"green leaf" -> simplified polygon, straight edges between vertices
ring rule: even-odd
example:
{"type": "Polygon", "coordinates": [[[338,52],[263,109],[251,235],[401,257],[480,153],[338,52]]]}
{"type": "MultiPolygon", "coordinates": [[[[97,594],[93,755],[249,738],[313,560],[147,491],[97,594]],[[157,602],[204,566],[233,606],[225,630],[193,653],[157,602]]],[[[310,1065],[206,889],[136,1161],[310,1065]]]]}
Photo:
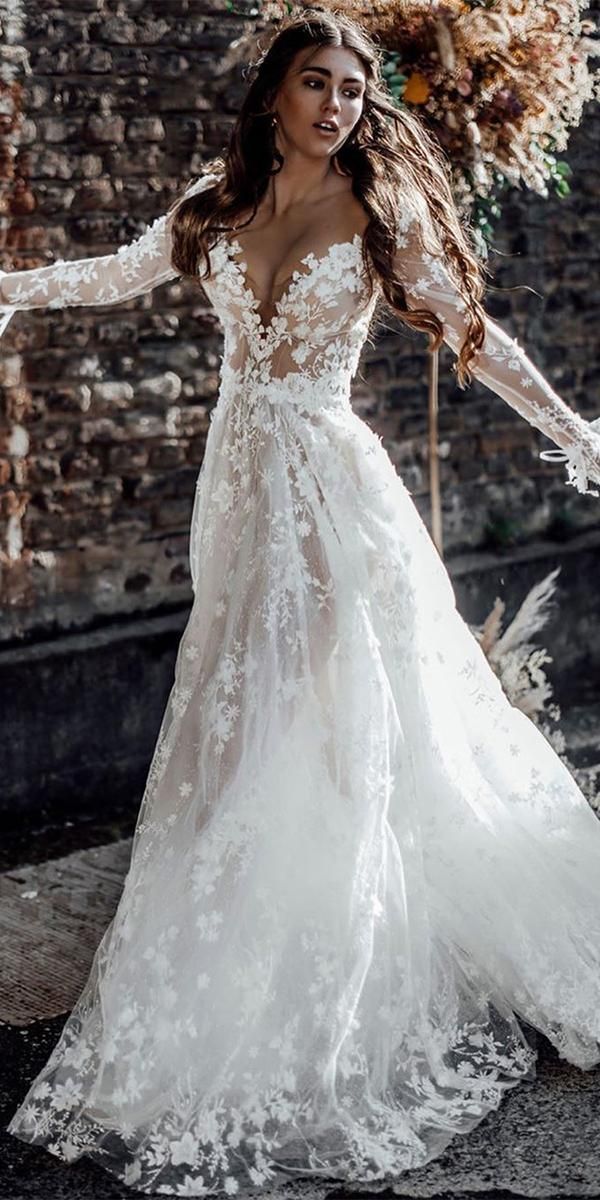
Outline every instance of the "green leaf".
{"type": "Polygon", "coordinates": [[[555,186],[556,194],[562,197],[566,196],[571,194],[571,190],[570,186],[566,180],[561,179],[556,181],[555,186]]]}

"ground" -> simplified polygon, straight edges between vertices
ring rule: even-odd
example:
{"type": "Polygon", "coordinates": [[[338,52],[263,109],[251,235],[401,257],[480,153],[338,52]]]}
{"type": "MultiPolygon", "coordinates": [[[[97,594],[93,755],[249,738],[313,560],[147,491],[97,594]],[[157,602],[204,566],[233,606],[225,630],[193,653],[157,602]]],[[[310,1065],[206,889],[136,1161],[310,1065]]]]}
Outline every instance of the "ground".
{"type": "MultiPolygon", "coordinates": [[[[84,981],[94,948],[115,907],[128,859],[134,811],[116,811],[82,827],[71,821],[43,829],[16,829],[3,845],[0,880],[0,1059],[3,1065],[0,1097],[2,1131],[57,1040],[68,1011],[84,981]]],[[[600,1067],[584,1072],[563,1061],[545,1038],[539,1034],[537,1077],[509,1091],[499,1110],[488,1115],[469,1135],[455,1138],[443,1156],[395,1185],[394,1195],[442,1200],[510,1200],[520,1197],[600,1197],[600,1067]]],[[[131,1200],[137,1193],[123,1186],[96,1165],[80,1162],[67,1166],[46,1152],[1,1132],[0,1200],[131,1200]]],[[[563,725],[572,762],[588,766],[598,758],[593,742],[597,740],[598,707],[571,713],[563,725]]],[[[345,1192],[333,1191],[329,1200],[342,1200],[345,1192]]]]}

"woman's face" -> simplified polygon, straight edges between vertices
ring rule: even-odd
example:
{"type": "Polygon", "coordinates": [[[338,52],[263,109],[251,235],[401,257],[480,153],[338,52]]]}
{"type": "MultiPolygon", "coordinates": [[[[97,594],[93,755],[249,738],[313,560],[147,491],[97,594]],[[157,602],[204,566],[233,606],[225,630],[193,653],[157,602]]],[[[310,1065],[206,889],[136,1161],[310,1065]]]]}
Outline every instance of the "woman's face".
{"type": "Polygon", "coordinates": [[[325,157],[334,155],[346,140],[362,114],[366,81],[364,69],[359,58],[354,52],[343,47],[322,46],[316,50],[312,47],[305,48],[296,55],[278,91],[273,108],[277,116],[276,147],[284,154],[291,146],[309,157],[325,157]],[[331,132],[320,130],[317,125],[324,122],[334,126],[331,132]]]}

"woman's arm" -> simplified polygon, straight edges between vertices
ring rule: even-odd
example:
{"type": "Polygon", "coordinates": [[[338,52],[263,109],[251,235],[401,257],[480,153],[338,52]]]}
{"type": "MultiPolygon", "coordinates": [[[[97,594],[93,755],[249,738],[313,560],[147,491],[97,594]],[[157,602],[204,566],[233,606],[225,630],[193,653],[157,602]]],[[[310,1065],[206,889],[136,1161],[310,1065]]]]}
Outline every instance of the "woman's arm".
{"type": "MultiPolygon", "coordinates": [[[[154,221],[140,237],[111,254],[68,261],[60,260],[51,265],[22,271],[0,272],[0,334],[4,332],[14,312],[41,307],[54,308],[76,305],[105,305],[116,304],[147,292],[178,274],[171,265],[171,225],[175,210],[171,210],[154,221]]],[[[217,177],[208,171],[185,190],[182,200],[208,187],[217,177]]]]}
{"type": "MultiPolygon", "coordinates": [[[[598,492],[588,486],[590,480],[600,485],[600,418],[588,423],[558,396],[530,360],[516,339],[511,339],[497,323],[486,315],[486,336],[483,346],[471,366],[472,373],[500,396],[532,425],[554,441],[560,449],[542,451],[539,457],[552,461],[565,461],[567,468],[567,481],[580,492],[599,496],[598,492]]],[[[465,304],[441,254],[435,255],[424,252],[419,243],[417,217],[412,214],[402,220],[395,265],[398,274],[405,286],[407,301],[411,308],[425,307],[434,312],[444,324],[444,340],[458,355],[466,330],[465,304]]]]}

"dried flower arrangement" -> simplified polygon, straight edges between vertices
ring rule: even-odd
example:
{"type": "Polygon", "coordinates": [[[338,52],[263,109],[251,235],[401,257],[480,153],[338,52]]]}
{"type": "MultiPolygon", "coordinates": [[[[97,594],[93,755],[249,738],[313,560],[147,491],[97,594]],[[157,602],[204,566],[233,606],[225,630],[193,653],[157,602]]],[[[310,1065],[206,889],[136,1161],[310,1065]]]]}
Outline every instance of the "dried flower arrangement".
{"type": "MultiPolygon", "coordinates": [[[[588,0],[318,0],[319,8],[338,11],[359,20],[384,49],[382,71],[396,103],[417,109],[445,149],[452,170],[457,207],[471,220],[476,249],[485,258],[493,231],[493,222],[500,214],[499,194],[511,187],[524,186],[547,198],[550,186],[560,198],[569,194],[570,166],[556,156],[567,147],[570,128],[579,125],[585,101],[600,98],[600,72],[590,69],[589,59],[600,52],[591,35],[597,31],[593,20],[584,17],[588,0]]],[[[251,12],[271,24],[309,5],[288,0],[259,0],[251,12]]]]}
{"type": "Polygon", "coordinates": [[[556,725],[561,715],[560,707],[552,700],[552,686],[542,666],[553,660],[543,647],[537,646],[532,639],[539,634],[549,617],[560,567],[553,570],[530,590],[510,623],[502,630],[502,620],[505,610],[505,603],[497,598],[485,621],[479,626],[470,626],[509,700],[536,724],[570,771],[591,806],[600,814],[600,792],[599,788],[600,764],[590,767],[576,767],[568,758],[564,733],[556,725]]]}

